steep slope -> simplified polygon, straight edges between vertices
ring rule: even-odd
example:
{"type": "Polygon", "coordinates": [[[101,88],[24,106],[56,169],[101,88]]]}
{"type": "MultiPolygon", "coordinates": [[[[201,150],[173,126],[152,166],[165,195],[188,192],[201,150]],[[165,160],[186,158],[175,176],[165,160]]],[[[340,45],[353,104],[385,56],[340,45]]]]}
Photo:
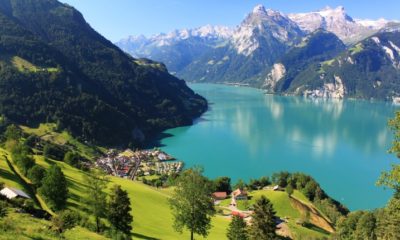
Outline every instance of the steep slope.
{"type": "Polygon", "coordinates": [[[280,93],[289,91],[290,92],[296,91],[297,88],[305,84],[313,85],[315,82],[304,82],[300,77],[300,73],[304,71],[312,64],[319,63],[334,58],[345,49],[345,45],[332,33],[322,30],[318,30],[305,38],[300,45],[294,47],[278,61],[274,65],[270,72],[267,76],[263,87],[272,92],[278,92],[280,93]]]}
{"type": "Polygon", "coordinates": [[[86,140],[108,145],[115,145],[140,142],[148,136],[166,128],[191,123],[193,118],[199,116],[206,108],[206,101],[188,88],[184,82],[172,76],[162,67],[149,61],[138,61],[128,56],[90,27],[79,12],[73,8],[53,0],[5,0],[0,2],[0,19],[2,27],[0,31],[0,54],[1,64],[0,73],[2,77],[0,83],[0,112],[15,122],[31,125],[43,122],[57,122],[59,126],[86,140]]]}
{"type": "Polygon", "coordinates": [[[266,10],[263,6],[258,5],[252,11],[233,33],[230,43],[228,45],[216,48],[201,57],[189,65],[182,71],[177,74],[188,81],[203,82],[231,82],[248,84],[252,86],[260,86],[262,76],[265,72],[277,59],[283,55],[290,46],[298,42],[304,34],[294,22],[281,13],[270,9],[266,10]]]}
{"type": "Polygon", "coordinates": [[[338,97],[373,98],[388,100],[400,96],[400,32],[396,31],[390,32],[381,32],[358,43],[337,57],[330,60],[316,64],[312,64],[305,70],[297,75],[298,81],[304,84],[294,92],[301,94],[322,97],[338,97]],[[340,91],[344,95],[336,96],[328,93],[334,91],[340,91]]]}

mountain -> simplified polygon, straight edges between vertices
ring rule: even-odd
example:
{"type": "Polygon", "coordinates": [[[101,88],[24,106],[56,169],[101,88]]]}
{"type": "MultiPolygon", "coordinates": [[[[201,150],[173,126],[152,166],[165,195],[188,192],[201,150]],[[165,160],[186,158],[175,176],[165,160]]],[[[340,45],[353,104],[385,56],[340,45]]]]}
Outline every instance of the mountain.
{"type": "Polygon", "coordinates": [[[34,125],[43,122],[56,122],[60,128],[67,129],[74,135],[90,142],[107,145],[125,145],[130,142],[137,144],[149,136],[157,133],[164,129],[192,123],[192,119],[199,116],[207,107],[206,100],[187,87],[184,81],[170,75],[163,64],[147,60],[133,59],[91,28],[80,13],[72,7],[54,0],[1,0],[0,5],[0,72],[0,111],[3,116],[19,124],[34,125]]]}
{"type": "Polygon", "coordinates": [[[299,83],[284,90],[293,94],[309,96],[339,98],[346,97],[389,100],[396,99],[400,96],[400,31],[382,31],[356,44],[332,59],[309,64],[307,68],[297,74],[295,79],[299,83]]]}
{"type": "MultiPolygon", "coordinates": [[[[334,8],[328,7],[314,12],[286,14],[257,5],[234,30],[219,32],[215,30],[211,36],[202,37],[197,34],[190,34],[193,30],[177,31],[167,35],[158,35],[151,38],[151,45],[148,38],[143,37],[131,37],[131,41],[127,40],[121,41],[116,45],[136,56],[145,57],[150,56],[159,61],[166,63],[167,68],[173,71],[174,75],[191,82],[203,82],[222,83],[246,85],[265,89],[269,92],[288,94],[302,94],[305,90],[313,92],[323,86],[325,81],[319,73],[321,64],[327,67],[332,59],[338,57],[348,49],[353,49],[358,43],[376,34],[400,31],[400,22],[381,19],[376,20],[360,19],[354,19],[348,15],[342,6],[334,8]],[[191,35],[196,35],[196,44],[192,44],[194,39],[191,35]]],[[[328,97],[342,97],[347,95],[341,87],[339,78],[332,78],[329,83],[338,82],[337,86],[328,91],[312,95],[324,95],[328,97]]],[[[359,96],[383,98],[375,91],[369,95],[364,93],[359,96]]]]}
{"type": "Polygon", "coordinates": [[[303,33],[297,25],[283,14],[269,9],[267,10],[262,6],[258,4],[253,10],[235,30],[228,44],[214,48],[209,52],[202,55],[177,74],[181,77],[189,81],[200,82],[231,82],[251,85],[252,86],[260,86],[260,79],[270,66],[280,57],[293,45],[301,41],[303,33]]]}
{"type": "Polygon", "coordinates": [[[306,84],[312,85],[317,82],[304,82],[302,73],[311,65],[329,60],[335,57],[340,53],[345,50],[345,46],[341,40],[333,33],[321,29],[314,32],[308,36],[298,45],[289,50],[285,55],[274,64],[270,72],[267,76],[263,87],[270,92],[276,92],[280,93],[291,92],[296,92],[298,88],[306,84]]]}
{"type": "MultiPolygon", "coordinates": [[[[354,20],[349,16],[347,14],[343,6],[338,7],[333,9],[334,8],[327,7],[319,11],[307,13],[289,14],[289,18],[296,22],[304,31],[308,32],[312,32],[320,28],[321,28],[334,33],[344,42],[350,44],[358,41],[374,33],[380,28],[385,27],[383,26],[387,23],[385,19],[382,27],[379,22],[358,20],[358,22],[354,20]]],[[[382,25],[382,19],[381,22],[382,25]]]]}
{"type": "Polygon", "coordinates": [[[160,34],[147,38],[142,35],[138,36],[131,36],[116,43],[116,45],[133,56],[140,58],[150,58],[165,63],[171,72],[175,73],[180,71],[200,55],[205,52],[212,50],[215,46],[222,45],[231,37],[233,31],[229,27],[207,25],[202,27],[191,29],[176,30],[166,34],[160,34]]]}

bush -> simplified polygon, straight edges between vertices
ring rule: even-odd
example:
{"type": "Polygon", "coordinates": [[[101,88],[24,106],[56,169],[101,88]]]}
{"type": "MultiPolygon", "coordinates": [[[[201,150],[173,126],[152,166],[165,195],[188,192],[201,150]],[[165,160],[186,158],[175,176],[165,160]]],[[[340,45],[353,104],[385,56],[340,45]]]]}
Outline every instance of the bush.
{"type": "Polygon", "coordinates": [[[7,214],[7,203],[4,201],[0,200],[0,218],[5,217],[7,214]]]}
{"type": "Polygon", "coordinates": [[[79,163],[79,155],[71,151],[69,151],[64,154],[64,156],[63,161],[68,164],[72,166],[77,167],[79,163]]]}
{"type": "Polygon", "coordinates": [[[50,158],[56,160],[63,160],[65,153],[64,149],[61,147],[51,143],[46,143],[44,147],[43,148],[43,156],[46,158],[50,158]]]}
{"type": "Polygon", "coordinates": [[[34,165],[31,169],[28,170],[28,177],[34,185],[37,189],[38,188],[41,186],[41,182],[44,177],[46,173],[46,170],[42,167],[38,165],[34,165]]]}

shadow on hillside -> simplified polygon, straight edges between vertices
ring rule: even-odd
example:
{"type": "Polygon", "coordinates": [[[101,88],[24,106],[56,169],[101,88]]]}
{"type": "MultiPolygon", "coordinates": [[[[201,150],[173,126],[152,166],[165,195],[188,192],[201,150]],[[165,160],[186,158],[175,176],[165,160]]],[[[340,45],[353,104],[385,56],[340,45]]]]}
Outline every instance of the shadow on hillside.
{"type": "Polygon", "coordinates": [[[132,233],[132,236],[135,238],[143,239],[148,240],[160,240],[157,238],[155,238],[147,236],[137,233],[132,233]]]}
{"type": "Polygon", "coordinates": [[[165,147],[166,145],[161,143],[162,140],[168,138],[174,137],[174,135],[169,133],[162,132],[154,139],[150,142],[145,144],[145,147],[148,148],[156,148],[165,147]]]}

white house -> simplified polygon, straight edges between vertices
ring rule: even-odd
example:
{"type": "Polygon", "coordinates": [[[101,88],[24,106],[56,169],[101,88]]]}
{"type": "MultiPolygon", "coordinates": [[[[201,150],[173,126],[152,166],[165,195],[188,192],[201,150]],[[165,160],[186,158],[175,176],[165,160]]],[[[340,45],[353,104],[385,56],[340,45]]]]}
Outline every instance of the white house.
{"type": "Polygon", "coordinates": [[[26,193],[21,190],[9,187],[4,187],[0,192],[0,194],[5,196],[9,199],[13,199],[18,197],[30,199],[30,198],[26,193]]]}

